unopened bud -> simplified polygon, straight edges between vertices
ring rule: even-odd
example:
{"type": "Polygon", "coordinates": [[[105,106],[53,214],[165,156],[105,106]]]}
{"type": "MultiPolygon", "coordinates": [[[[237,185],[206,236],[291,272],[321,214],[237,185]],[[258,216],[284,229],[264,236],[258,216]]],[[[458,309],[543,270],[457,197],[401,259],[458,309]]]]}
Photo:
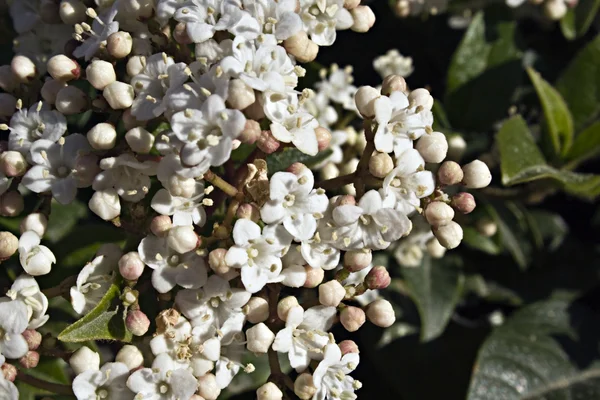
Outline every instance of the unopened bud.
{"type": "Polygon", "coordinates": [[[314,288],[321,284],[324,278],[324,270],[320,267],[314,267],[308,265],[304,266],[306,274],[306,280],[303,287],[310,288],[314,288]]]}
{"type": "Polygon", "coordinates": [[[379,178],[383,178],[394,168],[394,164],[393,160],[389,154],[377,152],[373,155],[372,155],[369,161],[369,172],[375,177],[379,178]]]}
{"type": "Polygon", "coordinates": [[[83,346],[74,353],[69,360],[69,363],[75,374],[78,375],[86,371],[91,370],[99,370],[100,364],[100,358],[99,354],[93,351],[89,348],[87,346],[83,346]]]}
{"type": "Polygon", "coordinates": [[[247,349],[254,353],[266,353],[269,349],[274,340],[275,336],[273,332],[263,323],[259,323],[246,331],[247,341],[247,349]]]}
{"type": "Polygon", "coordinates": [[[58,94],[63,88],[67,87],[67,83],[65,82],[52,79],[47,79],[41,89],[41,94],[44,101],[49,104],[53,105],[56,103],[56,99],[58,94]]]}
{"type": "Polygon", "coordinates": [[[104,220],[109,221],[119,216],[121,212],[121,208],[118,193],[113,189],[108,189],[104,191],[95,191],[88,204],[90,210],[104,220]]]}
{"type": "Polygon", "coordinates": [[[476,224],[476,228],[478,232],[487,237],[491,237],[495,235],[498,229],[497,223],[488,217],[484,217],[477,220],[476,224]]]}
{"type": "Polygon", "coordinates": [[[255,324],[266,321],[269,316],[269,303],[262,297],[255,296],[251,297],[247,304],[242,309],[247,319],[250,323],[255,324]]]}
{"type": "Polygon", "coordinates": [[[344,298],[346,294],[345,288],[337,280],[333,280],[328,282],[324,283],[319,286],[319,302],[323,305],[328,306],[337,307],[344,298]]]}
{"type": "Polygon", "coordinates": [[[453,209],[445,203],[440,201],[435,201],[430,203],[427,207],[425,211],[425,216],[429,224],[435,227],[447,224],[449,222],[453,219],[455,214],[453,209]]]}
{"type": "Polygon", "coordinates": [[[115,144],[116,144],[117,134],[115,127],[109,123],[99,123],[88,131],[87,136],[88,141],[92,147],[97,150],[108,150],[114,148],[115,144]]]}
{"type": "Polygon", "coordinates": [[[152,233],[156,236],[160,237],[164,237],[168,235],[168,233],[172,227],[172,222],[170,217],[165,215],[160,215],[153,218],[150,225],[150,229],[152,233]]]}
{"type": "Polygon", "coordinates": [[[380,97],[381,93],[375,88],[370,86],[361,86],[357,91],[355,95],[355,100],[356,106],[361,115],[365,118],[372,118],[375,114],[374,104],[376,99],[380,97]]]}
{"type": "Polygon", "coordinates": [[[369,6],[358,6],[349,11],[352,15],[354,22],[351,28],[354,31],[363,33],[369,31],[374,24],[376,19],[374,14],[372,10],[369,6]]]}
{"type": "Polygon", "coordinates": [[[27,83],[34,79],[37,74],[37,69],[34,63],[28,57],[21,55],[17,55],[12,58],[11,64],[11,70],[14,75],[20,82],[27,83]]]}
{"type": "Polygon", "coordinates": [[[20,152],[14,151],[6,151],[0,155],[0,170],[8,177],[14,177],[23,175],[27,170],[28,166],[27,162],[25,158],[20,152]]]}
{"type": "Polygon", "coordinates": [[[455,209],[464,214],[468,214],[474,210],[476,206],[475,200],[472,194],[465,192],[461,192],[456,194],[452,197],[451,204],[455,209]]]}
{"type": "Polygon", "coordinates": [[[289,313],[290,309],[299,305],[297,298],[293,296],[288,296],[279,301],[277,308],[277,315],[282,321],[286,321],[289,313]]]}
{"type": "Polygon", "coordinates": [[[323,180],[327,180],[335,178],[339,176],[340,172],[336,165],[332,162],[328,162],[321,170],[320,172],[323,180]]]}
{"type": "Polygon", "coordinates": [[[411,107],[416,107],[421,106],[425,110],[429,111],[433,108],[434,100],[429,91],[423,88],[419,88],[414,90],[410,93],[408,97],[411,107]]]}
{"type": "Polygon", "coordinates": [[[59,54],[49,59],[47,63],[47,68],[48,72],[52,77],[53,79],[66,82],[71,80],[78,79],[81,74],[81,68],[77,62],[62,54],[59,54]]]}
{"type": "Polygon", "coordinates": [[[31,368],[35,368],[38,365],[40,356],[38,352],[34,351],[28,351],[25,356],[19,359],[19,362],[22,367],[27,369],[31,368]]]}
{"type": "Polygon", "coordinates": [[[348,306],[343,309],[340,314],[340,321],[344,328],[349,332],[355,332],[364,324],[366,320],[366,316],[364,311],[360,308],[352,306],[348,306]]]}
{"type": "Polygon", "coordinates": [[[240,79],[232,79],[229,83],[227,103],[232,109],[242,110],[254,103],[256,99],[253,88],[240,79]]]}
{"type": "Polygon", "coordinates": [[[8,363],[5,363],[0,366],[1,373],[7,381],[14,382],[16,378],[18,372],[17,368],[13,365],[8,363]]]}
{"type": "Polygon", "coordinates": [[[41,344],[42,340],[42,334],[37,331],[33,329],[26,329],[22,334],[23,338],[26,340],[29,350],[33,351],[37,349],[41,344]]]}
{"type": "Polygon", "coordinates": [[[309,39],[307,34],[304,30],[300,30],[294,35],[283,41],[283,45],[287,52],[293,55],[299,63],[307,63],[313,61],[316,57],[319,50],[319,46],[311,40],[309,39]]]}
{"type": "Polygon", "coordinates": [[[448,186],[455,185],[461,182],[463,178],[463,173],[462,169],[459,164],[453,161],[445,161],[440,167],[437,172],[438,181],[442,184],[448,186]]]}
{"type": "Polygon", "coordinates": [[[187,32],[187,24],[183,22],[178,22],[173,31],[173,37],[177,43],[185,45],[194,43],[193,42],[193,41],[189,36],[187,32]]]}
{"type": "Polygon", "coordinates": [[[247,119],[245,126],[242,132],[238,138],[242,142],[248,144],[254,144],[259,138],[261,134],[261,130],[260,125],[257,121],[251,119],[247,119]]]}
{"type": "Polygon", "coordinates": [[[475,189],[487,187],[490,183],[492,179],[492,176],[489,169],[485,163],[479,160],[475,160],[470,163],[462,167],[464,175],[462,183],[468,188],[475,188],[475,189]]]}
{"type": "Polygon", "coordinates": [[[315,133],[317,138],[318,147],[318,151],[322,151],[328,148],[329,148],[331,141],[332,137],[331,132],[327,129],[323,127],[320,126],[315,129],[315,133]]]}
{"type": "Polygon", "coordinates": [[[189,225],[183,226],[175,226],[169,230],[167,238],[167,242],[169,247],[181,254],[183,254],[193,250],[197,247],[198,243],[198,236],[195,232],[193,226],[189,225]]]}
{"type": "Polygon", "coordinates": [[[462,136],[458,135],[451,135],[448,139],[448,143],[449,147],[447,156],[449,159],[457,161],[461,159],[463,155],[466,150],[466,143],[462,136]]]}
{"type": "Polygon", "coordinates": [[[135,96],[134,90],[132,86],[123,82],[115,81],[106,86],[106,87],[103,91],[103,96],[107,101],[111,108],[116,110],[121,109],[129,108],[132,104],[135,96]]]}
{"type": "Polygon", "coordinates": [[[280,400],[283,398],[283,394],[281,390],[272,382],[268,382],[263,385],[257,389],[256,393],[257,397],[256,396],[257,400],[280,400]]]}
{"type": "Polygon", "coordinates": [[[437,238],[433,237],[426,243],[426,248],[429,254],[434,258],[438,259],[443,257],[447,249],[441,245],[437,238]]]}
{"type": "Polygon", "coordinates": [[[139,74],[143,72],[146,66],[146,57],[137,55],[139,56],[133,56],[129,58],[127,62],[126,67],[127,74],[131,77],[139,74]]]}
{"type": "Polygon", "coordinates": [[[116,356],[115,361],[120,362],[126,365],[130,370],[134,370],[142,366],[143,366],[144,360],[143,354],[141,352],[136,346],[130,345],[124,345],[119,351],[116,356]]]}
{"type": "Polygon", "coordinates": [[[127,143],[134,152],[141,154],[147,154],[151,151],[154,144],[155,138],[152,134],[142,127],[136,127],[129,130],[125,135],[125,139],[127,143]]]}
{"type": "Polygon", "coordinates": [[[451,221],[445,225],[433,228],[433,232],[435,236],[443,247],[447,249],[453,249],[457,247],[461,242],[463,238],[463,231],[460,225],[453,221],[451,221]]]}
{"type": "Polygon", "coordinates": [[[350,10],[360,5],[361,0],[344,0],[344,8],[350,10]]]}
{"type": "Polygon", "coordinates": [[[130,281],[134,281],[138,279],[142,274],[145,266],[143,262],[140,257],[138,252],[133,251],[125,254],[119,259],[118,265],[121,276],[125,279],[130,281]]]}
{"type": "Polygon", "coordinates": [[[260,211],[256,205],[249,203],[244,203],[237,208],[236,215],[239,218],[246,219],[250,220],[254,222],[258,222],[260,218],[260,211]]]}
{"type": "Polygon", "coordinates": [[[114,68],[112,64],[106,61],[100,60],[94,60],[86,69],[86,78],[90,83],[93,87],[99,90],[103,90],[110,84],[116,81],[116,74],[114,68]]]}
{"type": "Polygon", "coordinates": [[[294,383],[294,393],[302,400],[307,400],[312,398],[315,394],[317,390],[314,384],[312,375],[308,373],[301,373],[296,379],[294,383]]]}
{"type": "Polygon", "coordinates": [[[356,205],[356,198],[352,195],[342,195],[344,196],[340,196],[338,200],[338,204],[339,206],[346,205],[356,205]]]}
{"type": "Polygon", "coordinates": [[[381,92],[384,95],[388,96],[395,91],[406,92],[407,88],[406,81],[402,76],[396,75],[389,75],[383,80],[381,92]]]}
{"type": "Polygon", "coordinates": [[[338,344],[343,355],[351,353],[355,353],[357,354],[359,353],[359,349],[357,345],[354,341],[350,340],[344,340],[338,344]]]}
{"type": "Polygon", "coordinates": [[[343,260],[344,268],[351,272],[357,272],[362,270],[366,268],[371,264],[372,260],[372,254],[371,250],[353,250],[345,252],[343,260]]]}
{"type": "Polygon", "coordinates": [[[86,12],[87,8],[85,4],[80,0],[61,0],[59,8],[59,14],[60,18],[65,25],[74,25],[78,23],[84,22],[87,18],[86,12]]]}
{"type": "Polygon", "coordinates": [[[547,17],[555,21],[559,20],[566,14],[568,9],[566,4],[564,0],[547,0],[544,5],[544,11],[547,17]]]}
{"type": "Polygon", "coordinates": [[[23,197],[17,190],[11,191],[5,193],[0,196],[0,215],[7,217],[14,217],[19,215],[23,211],[24,207],[24,202],[23,197]]]}
{"type": "Polygon", "coordinates": [[[66,115],[71,115],[78,114],[85,111],[89,108],[89,98],[82,90],[75,86],[66,86],[58,91],[55,101],[55,105],[58,111],[66,115]]]}
{"type": "Polygon", "coordinates": [[[391,280],[388,270],[383,266],[376,266],[370,270],[366,277],[364,281],[368,288],[372,290],[383,289],[387,288],[391,284],[391,280]]]}
{"type": "Polygon", "coordinates": [[[107,50],[109,54],[113,57],[117,59],[121,59],[127,57],[131,53],[133,45],[133,40],[131,36],[128,32],[120,31],[112,33],[108,38],[107,41],[107,50]]]}
{"type": "Polygon", "coordinates": [[[126,327],[129,332],[136,336],[143,336],[148,330],[150,325],[150,321],[144,312],[140,310],[132,310],[127,313],[126,322],[126,327]]]}
{"type": "Polygon", "coordinates": [[[197,394],[201,396],[206,400],[215,400],[218,398],[221,391],[217,383],[215,375],[208,373],[203,376],[197,378],[198,384],[198,390],[197,394]]]}
{"type": "Polygon", "coordinates": [[[216,273],[221,276],[228,273],[230,269],[225,260],[227,250],[223,248],[218,248],[213,250],[209,253],[208,262],[211,269],[216,273]]]}
{"type": "Polygon", "coordinates": [[[6,231],[0,231],[0,260],[5,260],[11,257],[18,249],[18,238],[10,232],[6,231]]]}
{"type": "Polygon", "coordinates": [[[448,144],[445,135],[440,132],[432,132],[432,133],[423,135],[417,142],[416,148],[426,162],[431,163],[440,163],[445,159],[448,149],[448,144]]]}
{"type": "Polygon", "coordinates": [[[267,154],[271,154],[278,150],[280,146],[280,142],[276,139],[275,139],[270,130],[262,131],[260,136],[256,142],[258,148],[262,151],[267,154]]]}
{"type": "Polygon", "coordinates": [[[367,317],[371,323],[382,328],[386,328],[392,325],[395,321],[395,313],[391,304],[389,301],[382,299],[378,299],[369,304],[367,310],[367,317]]]}

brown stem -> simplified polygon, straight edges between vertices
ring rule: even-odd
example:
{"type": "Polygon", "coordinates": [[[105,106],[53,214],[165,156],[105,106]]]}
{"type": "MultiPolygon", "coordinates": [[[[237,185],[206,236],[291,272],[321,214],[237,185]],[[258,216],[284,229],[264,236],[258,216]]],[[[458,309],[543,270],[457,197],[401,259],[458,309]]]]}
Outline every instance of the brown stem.
{"type": "Polygon", "coordinates": [[[365,120],[364,125],[366,141],[366,146],[363,152],[356,170],[356,176],[360,179],[356,179],[354,183],[356,191],[356,197],[359,198],[365,193],[366,184],[365,180],[359,178],[365,177],[369,175],[369,162],[373,153],[375,149],[374,140],[374,133],[372,129],[372,120],[365,120]]]}
{"type": "Polygon", "coordinates": [[[43,290],[42,289],[42,293],[48,298],[52,298],[62,296],[68,293],[70,289],[76,282],[78,276],[70,276],[63,280],[59,285],[43,290]]]}
{"type": "Polygon", "coordinates": [[[42,380],[34,377],[27,374],[22,371],[18,371],[17,379],[24,383],[34,387],[48,391],[56,394],[65,395],[73,395],[73,391],[70,385],[66,385],[53,383],[42,380]]]}
{"type": "Polygon", "coordinates": [[[204,179],[220,189],[229,196],[234,197],[238,196],[238,190],[232,185],[222,179],[213,172],[209,170],[204,175],[204,179]]]}

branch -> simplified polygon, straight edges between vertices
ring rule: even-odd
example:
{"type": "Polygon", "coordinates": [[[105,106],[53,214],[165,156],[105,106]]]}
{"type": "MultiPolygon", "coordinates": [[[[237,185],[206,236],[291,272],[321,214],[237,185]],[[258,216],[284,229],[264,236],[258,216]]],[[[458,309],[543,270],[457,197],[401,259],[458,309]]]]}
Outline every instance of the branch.
{"type": "Polygon", "coordinates": [[[372,120],[364,120],[364,125],[366,141],[366,146],[363,152],[356,171],[356,175],[358,179],[354,182],[356,191],[356,198],[361,198],[365,191],[366,184],[365,180],[359,178],[365,177],[369,175],[369,162],[373,153],[375,149],[374,140],[374,133],[372,129],[372,120]]]}
{"type": "Polygon", "coordinates": [[[204,175],[204,179],[220,189],[229,196],[234,197],[238,196],[238,190],[232,185],[222,179],[213,172],[209,170],[204,175]]]}
{"type": "Polygon", "coordinates": [[[58,384],[45,381],[34,377],[27,374],[22,371],[18,371],[17,379],[24,383],[34,387],[48,391],[56,394],[67,395],[73,395],[73,391],[70,385],[58,384]]]}
{"type": "Polygon", "coordinates": [[[68,293],[70,289],[76,282],[77,275],[68,277],[62,281],[59,285],[43,290],[42,289],[42,293],[48,298],[52,298],[62,296],[68,293]]]}

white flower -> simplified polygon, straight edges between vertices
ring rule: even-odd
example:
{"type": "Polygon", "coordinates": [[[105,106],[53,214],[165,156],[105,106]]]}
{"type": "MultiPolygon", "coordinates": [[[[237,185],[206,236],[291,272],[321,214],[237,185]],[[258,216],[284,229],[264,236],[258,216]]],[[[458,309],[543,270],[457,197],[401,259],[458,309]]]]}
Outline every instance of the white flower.
{"type": "Polygon", "coordinates": [[[25,109],[20,110],[12,116],[10,123],[9,146],[9,150],[20,151],[30,162],[31,158],[29,151],[33,142],[40,139],[44,139],[55,143],[66,132],[67,126],[66,118],[58,112],[45,109],[42,102],[33,105],[29,110],[25,109]]]}
{"type": "MultiPolygon", "coordinates": [[[[188,109],[200,109],[202,105],[210,95],[214,94],[220,96],[224,101],[228,99],[230,81],[228,76],[224,74],[222,69],[219,65],[215,65],[209,68],[207,63],[196,61],[190,64],[186,73],[193,82],[182,85],[178,87],[171,87],[169,90],[169,106],[172,112],[188,109]]],[[[213,43],[212,39],[204,43],[213,43]]],[[[197,47],[202,46],[200,43],[197,47]]]]}
{"type": "Polygon", "coordinates": [[[303,241],[300,248],[302,256],[311,267],[316,268],[322,268],[325,270],[331,270],[338,266],[340,258],[340,250],[336,249],[332,242],[323,241],[318,233],[311,239],[303,241]]]}
{"type": "Polygon", "coordinates": [[[170,194],[168,190],[164,189],[159,190],[152,199],[151,206],[155,211],[162,215],[172,216],[173,224],[177,226],[185,226],[195,224],[199,226],[203,226],[206,220],[206,214],[201,201],[204,195],[204,185],[200,182],[196,182],[196,187],[195,194],[190,198],[174,196],[170,194]]]}
{"type": "Polygon", "coordinates": [[[382,55],[374,59],[373,64],[374,69],[378,72],[382,79],[383,79],[390,75],[398,75],[403,77],[407,77],[414,71],[412,57],[405,57],[401,55],[397,49],[391,49],[384,55],[382,55]]]}
{"type": "Polygon", "coordinates": [[[330,344],[325,348],[324,357],[315,370],[313,374],[313,381],[317,391],[313,398],[315,400],[336,399],[340,398],[349,400],[356,399],[355,390],[360,388],[361,384],[348,375],[358,366],[360,359],[358,353],[348,353],[343,356],[339,347],[337,344],[330,344]]]}
{"type": "MultiPolygon", "coordinates": [[[[373,267],[373,264],[361,270],[356,272],[351,272],[346,279],[341,282],[343,286],[352,285],[357,285],[363,283],[368,273],[373,267]]],[[[352,299],[354,300],[364,307],[369,304],[375,300],[379,297],[379,291],[375,290],[367,289],[362,295],[356,296],[352,299]]],[[[412,231],[410,237],[408,238],[412,237],[412,231]]]]}
{"type": "Polygon", "coordinates": [[[149,120],[160,116],[168,110],[174,111],[170,100],[172,93],[179,89],[188,79],[188,75],[185,71],[187,67],[185,63],[175,63],[173,59],[164,53],[158,53],[147,58],[144,70],[139,74],[133,77],[131,83],[137,94],[132,106],[132,115],[137,119],[143,121],[149,120]]]}
{"type": "Polygon", "coordinates": [[[22,266],[26,273],[33,276],[37,276],[44,275],[50,272],[52,263],[56,263],[56,258],[50,249],[46,246],[40,245],[41,239],[34,231],[25,231],[19,239],[19,258],[22,266]]]}
{"type": "Polygon", "coordinates": [[[394,256],[399,264],[404,267],[417,267],[421,265],[424,254],[426,254],[428,241],[435,237],[431,229],[431,226],[423,216],[418,214],[412,219],[413,227],[410,235],[398,242],[398,245],[394,251],[394,256]]]}
{"type": "Polygon", "coordinates": [[[152,276],[152,283],[155,289],[161,293],[167,293],[177,285],[187,288],[198,288],[204,285],[207,279],[207,269],[203,258],[193,251],[181,254],[176,251],[169,246],[167,237],[161,238],[150,235],[141,240],[138,251],[143,262],[154,270],[152,276]]]}
{"type": "Polygon", "coordinates": [[[22,301],[27,307],[28,317],[28,324],[27,329],[36,329],[42,326],[48,321],[49,317],[46,313],[48,306],[48,299],[41,291],[37,282],[33,277],[23,274],[18,277],[13,283],[10,290],[7,292],[7,296],[14,300],[22,301]]]}
{"type": "Polygon", "coordinates": [[[33,166],[25,175],[22,182],[25,187],[37,193],[51,191],[54,198],[62,204],[70,204],[75,198],[78,188],[90,186],[97,169],[96,165],[97,157],[91,154],[92,149],[85,136],[78,134],[72,134],[64,138],[60,138],[57,143],[43,139],[37,141],[31,145],[31,158],[33,166]]]}
{"type": "Polygon", "coordinates": [[[241,269],[242,282],[247,290],[252,293],[256,293],[268,283],[279,282],[284,278],[280,276],[282,266],[281,258],[287,251],[292,239],[283,226],[279,225],[275,226],[271,225],[265,226],[262,233],[260,227],[252,221],[244,219],[238,219],[233,230],[233,237],[235,244],[227,252],[225,259],[228,266],[241,269]]]}
{"type": "Polygon", "coordinates": [[[352,85],[353,81],[352,70],[351,66],[341,69],[335,64],[331,66],[328,78],[326,69],[321,74],[322,80],[316,83],[315,87],[322,93],[334,102],[342,105],[344,109],[352,111],[356,110],[354,98],[357,88],[352,85]]]}
{"type": "Polygon", "coordinates": [[[100,161],[100,168],[104,170],[95,177],[92,187],[95,191],[105,191],[109,189],[115,189],[121,198],[127,201],[137,202],[144,198],[148,192],[151,184],[150,176],[156,175],[157,163],[152,161],[139,162],[132,154],[125,153],[115,157],[106,158],[100,161]]]}
{"type": "Polygon", "coordinates": [[[166,355],[160,355],[153,361],[153,368],[143,368],[133,373],[127,380],[127,387],[137,395],[136,397],[148,400],[179,400],[190,399],[197,389],[197,381],[189,370],[177,368],[173,360],[166,355]]]}
{"type": "Polygon", "coordinates": [[[320,91],[313,96],[308,97],[301,107],[316,118],[321,126],[326,127],[330,127],[338,121],[338,115],[335,109],[329,102],[330,100],[324,92],[320,91]]]}
{"type": "Polygon", "coordinates": [[[344,8],[344,0],[300,0],[300,4],[301,8],[300,13],[305,29],[310,36],[311,40],[320,46],[329,46],[333,44],[336,38],[336,29],[341,30],[350,28],[353,24],[353,20],[352,16],[348,10],[344,8]]]}
{"type": "Polygon", "coordinates": [[[280,122],[273,122],[270,126],[273,136],[280,141],[286,143],[292,143],[301,151],[306,154],[313,156],[318,153],[318,143],[315,129],[319,127],[319,123],[311,114],[304,112],[300,112],[291,115],[280,122]]]}
{"type": "Polygon", "coordinates": [[[17,359],[25,355],[29,349],[26,341],[22,334],[28,326],[28,309],[24,302],[17,300],[10,301],[9,297],[0,298],[0,356],[4,356],[10,359],[17,359]]]}
{"type": "Polygon", "coordinates": [[[433,115],[430,110],[421,106],[411,107],[408,97],[403,93],[399,91],[394,91],[389,97],[382,96],[375,100],[374,106],[375,110],[375,119],[378,125],[374,141],[376,149],[381,152],[390,153],[393,151],[397,157],[403,152],[413,146],[412,141],[417,139],[423,135],[427,129],[431,129],[433,122],[433,115]]]}
{"type": "Polygon", "coordinates": [[[302,241],[310,239],[315,233],[317,226],[317,219],[321,218],[328,205],[328,199],[323,189],[313,189],[314,183],[314,177],[310,169],[304,168],[299,176],[289,172],[277,172],[270,179],[270,200],[265,203],[261,210],[261,219],[268,224],[282,223],[288,232],[298,240],[302,241]]]}
{"type": "Polygon", "coordinates": [[[344,205],[336,207],[333,211],[333,220],[338,227],[337,234],[339,241],[335,243],[343,250],[347,250],[367,248],[374,249],[385,249],[393,242],[410,232],[411,224],[405,214],[394,209],[393,198],[384,200],[379,192],[371,190],[362,197],[357,205],[344,205]]]}
{"type": "Polygon", "coordinates": [[[312,359],[319,360],[323,358],[323,349],[329,342],[329,335],[327,332],[331,327],[334,321],[336,313],[336,307],[316,306],[304,311],[301,306],[295,306],[289,310],[286,322],[286,327],[278,332],[273,345],[273,349],[279,352],[288,353],[290,364],[298,372],[304,371],[312,359]]]}
{"type": "Polygon", "coordinates": [[[90,262],[86,264],[80,272],[77,278],[76,285],[70,289],[71,302],[74,310],[80,314],[87,313],[95,307],[106,293],[111,285],[115,275],[116,263],[107,256],[102,255],[96,257],[90,262]]]}
{"type": "Polygon", "coordinates": [[[104,364],[99,370],[87,370],[76,376],[72,385],[73,391],[78,400],[94,400],[99,399],[122,400],[132,400],[135,396],[126,386],[127,379],[129,375],[129,369],[125,364],[118,362],[104,364]]]}
{"type": "Polygon", "coordinates": [[[216,371],[215,369],[216,383],[220,389],[224,389],[228,387],[233,379],[244,366],[242,363],[243,358],[248,355],[245,344],[244,335],[242,334],[239,338],[227,346],[222,348],[221,356],[216,363],[216,371]]]}
{"type": "Polygon", "coordinates": [[[103,16],[96,16],[90,30],[83,27],[82,37],[83,43],[73,51],[73,57],[80,58],[84,57],[86,61],[89,61],[96,53],[100,48],[106,46],[108,37],[119,30],[119,23],[114,20],[117,14],[117,9],[114,7],[103,16]]]}
{"type": "Polygon", "coordinates": [[[210,95],[199,110],[188,109],[177,113],[171,118],[171,127],[176,136],[181,140],[186,143],[181,151],[181,160],[188,166],[195,166],[203,173],[207,171],[210,166],[220,166],[229,159],[231,153],[233,139],[239,136],[244,128],[246,120],[243,114],[238,110],[227,109],[222,98],[217,95],[210,95]]]}
{"type": "Polygon", "coordinates": [[[299,16],[295,11],[297,0],[280,0],[276,1],[270,0],[243,0],[244,7],[262,26],[262,32],[268,34],[274,34],[278,40],[284,40],[290,37],[299,31],[302,27],[302,22],[299,16]]]}
{"type": "Polygon", "coordinates": [[[173,17],[176,11],[189,1],[187,0],[158,0],[156,7],[156,17],[163,27],[172,17],[173,17]]]}
{"type": "Polygon", "coordinates": [[[426,197],[432,194],[435,188],[435,180],[433,175],[430,171],[424,170],[425,162],[417,150],[411,148],[401,153],[397,159],[397,166],[385,177],[383,185],[383,193],[395,196],[397,203],[395,208],[408,216],[415,211],[420,204],[419,199],[426,197]]]}

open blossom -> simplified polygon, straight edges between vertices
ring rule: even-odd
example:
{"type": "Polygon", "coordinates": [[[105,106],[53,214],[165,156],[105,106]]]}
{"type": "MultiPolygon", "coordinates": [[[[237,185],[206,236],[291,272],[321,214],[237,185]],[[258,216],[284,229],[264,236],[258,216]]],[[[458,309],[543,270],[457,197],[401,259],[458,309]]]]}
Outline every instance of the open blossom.
{"type": "Polygon", "coordinates": [[[318,146],[316,130],[319,126],[318,121],[311,115],[305,112],[298,112],[297,114],[293,114],[286,118],[280,122],[274,122],[270,125],[271,131],[274,137],[284,143],[292,143],[301,151],[309,155],[316,155],[318,151],[318,146]]]}
{"type": "Polygon", "coordinates": [[[262,32],[268,34],[274,34],[278,40],[284,40],[290,37],[299,31],[302,27],[302,22],[295,10],[297,4],[296,0],[281,0],[277,1],[269,0],[243,0],[244,8],[256,19],[262,24],[262,32]]]}
{"type": "Polygon", "coordinates": [[[134,394],[127,388],[126,383],[129,376],[129,369],[125,364],[118,362],[104,364],[99,370],[87,370],[76,376],[72,383],[73,391],[78,400],[87,400],[101,398],[120,400],[133,400],[134,394]]]}
{"type": "Polygon", "coordinates": [[[248,292],[255,293],[262,289],[268,283],[279,282],[284,279],[280,275],[282,267],[281,257],[286,253],[291,242],[291,237],[282,225],[268,225],[261,231],[260,226],[250,220],[239,219],[234,226],[233,235],[235,245],[228,250],[225,260],[228,266],[241,269],[242,282],[248,292]]]}
{"type": "Polygon", "coordinates": [[[76,285],[70,289],[71,302],[74,310],[79,314],[83,314],[93,309],[100,301],[106,293],[113,281],[117,265],[115,261],[104,255],[99,255],[90,262],[85,265],[77,277],[76,285]]]}
{"type": "Polygon", "coordinates": [[[56,262],[56,258],[50,249],[44,245],[40,245],[41,239],[37,233],[33,231],[25,231],[19,239],[19,258],[21,265],[27,274],[34,276],[44,275],[50,272],[52,264],[56,262]]]}
{"type": "Polygon", "coordinates": [[[305,28],[311,39],[317,44],[321,46],[327,46],[332,45],[336,38],[336,30],[342,30],[350,28],[353,23],[353,18],[349,11],[345,9],[343,0],[300,0],[301,7],[300,14],[305,28]]]}
{"type": "Polygon", "coordinates": [[[127,380],[127,387],[140,398],[152,400],[176,400],[189,399],[195,392],[197,388],[197,382],[191,372],[186,369],[177,368],[173,361],[167,355],[159,355],[153,362],[152,368],[143,368],[133,373],[127,380]]]}
{"type": "Polygon", "coordinates": [[[313,399],[317,400],[334,399],[338,398],[347,399],[356,399],[357,397],[354,392],[361,387],[360,382],[356,381],[351,377],[348,374],[355,370],[358,365],[360,358],[357,353],[348,353],[342,356],[342,352],[337,344],[330,344],[325,347],[323,359],[316,368],[313,374],[313,381],[317,391],[313,399]]]}
{"type": "Polygon", "coordinates": [[[318,90],[329,98],[332,102],[340,104],[347,110],[355,110],[356,108],[354,98],[357,89],[353,84],[352,67],[341,68],[336,64],[331,66],[329,75],[327,75],[327,70],[322,70],[321,76],[322,80],[316,83],[315,86],[318,90]]]}
{"type": "Polygon", "coordinates": [[[383,79],[390,75],[398,75],[403,77],[407,77],[413,73],[413,61],[411,57],[402,56],[397,49],[391,49],[384,55],[377,57],[373,62],[373,67],[383,79]]]}
{"type": "Polygon", "coordinates": [[[113,6],[105,15],[96,17],[90,29],[81,29],[85,32],[81,32],[83,43],[76,48],[73,52],[73,56],[77,58],[85,58],[86,62],[94,57],[98,50],[106,45],[108,37],[119,30],[119,23],[114,20],[117,14],[117,9],[113,6]]]}
{"type": "Polygon", "coordinates": [[[24,302],[17,300],[10,300],[10,298],[5,297],[0,299],[0,357],[4,356],[10,359],[16,359],[25,355],[28,350],[28,345],[22,334],[28,326],[28,309],[24,302]]]}
{"type": "Polygon", "coordinates": [[[7,293],[7,296],[14,300],[22,301],[27,306],[28,320],[28,324],[27,329],[36,329],[42,326],[48,321],[49,317],[46,313],[48,308],[48,299],[41,291],[37,282],[34,278],[26,274],[22,274],[14,281],[10,289],[7,293]]]}
{"type": "Polygon", "coordinates": [[[126,153],[118,156],[103,159],[100,163],[100,167],[103,171],[96,176],[93,183],[92,188],[97,191],[105,191],[109,189],[115,189],[121,198],[127,201],[136,202],[144,198],[148,192],[151,184],[150,176],[156,175],[157,162],[149,161],[139,162],[132,154],[126,153]]]}

